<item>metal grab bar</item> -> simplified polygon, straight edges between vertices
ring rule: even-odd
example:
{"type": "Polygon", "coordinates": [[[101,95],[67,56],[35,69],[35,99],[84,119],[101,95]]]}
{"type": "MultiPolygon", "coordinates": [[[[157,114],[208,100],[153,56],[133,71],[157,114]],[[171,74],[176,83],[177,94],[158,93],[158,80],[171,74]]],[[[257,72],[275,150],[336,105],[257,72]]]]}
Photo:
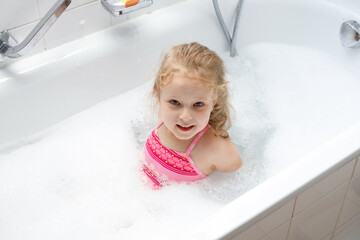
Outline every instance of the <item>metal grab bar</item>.
{"type": "Polygon", "coordinates": [[[71,0],[58,0],[55,4],[46,14],[35,27],[25,39],[19,44],[15,46],[11,46],[10,41],[12,38],[16,43],[16,40],[11,36],[7,30],[4,30],[0,35],[0,62],[3,62],[7,57],[12,58],[16,58],[22,56],[27,53],[30,49],[36,45],[47,31],[56,21],[69,5],[71,2],[71,0]]]}

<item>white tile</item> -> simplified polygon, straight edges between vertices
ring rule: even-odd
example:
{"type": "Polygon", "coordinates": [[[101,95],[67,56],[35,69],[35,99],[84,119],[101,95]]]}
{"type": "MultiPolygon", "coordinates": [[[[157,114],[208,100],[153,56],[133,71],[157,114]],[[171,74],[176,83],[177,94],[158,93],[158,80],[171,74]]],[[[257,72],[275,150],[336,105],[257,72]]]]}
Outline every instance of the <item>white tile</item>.
{"type": "MultiPolygon", "coordinates": [[[[279,230],[273,233],[274,234],[267,237],[270,237],[280,235],[285,231],[286,226],[283,225],[290,221],[294,205],[295,200],[293,199],[285,204],[277,210],[264,218],[238,235],[234,240],[240,240],[244,239],[249,240],[257,240],[261,239],[273,231],[279,230]]],[[[266,239],[272,239],[271,237],[266,239]]],[[[287,229],[286,232],[287,234],[287,229]]]]}
{"type": "Polygon", "coordinates": [[[274,230],[267,235],[263,238],[260,240],[286,240],[289,228],[290,222],[290,220],[288,220],[288,221],[284,223],[274,230]]]}
{"type": "Polygon", "coordinates": [[[357,216],[347,223],[335,231],[333,240],[359,240],[360,238],[360,214],[357,215],[357,216]]]}
{"type": "Polygon", "coordinates": [[[320,240],[331,240],[332,237],[332,233],[323,238],[320,240]]]}
{"type": "Polygon", "coordinates": [[[333,190],[351,178],[351,175],[355,164],[355,160],[354,160],[344,166],[330,175],[313,186],[306,190],[298,196],[296,203],[294,214],[295,215],[299,214],[302,211],[314,203],[333,190]]]}
{"type": "Polygon", "coordinates": [[[8,1],[2,0],[0,10],[0,31],[3,31],[5,29],[11,29],[30,23],[39,19],[39,12],[38,12],[36,0],[6,0],[8,1]]]}
{"type": "Polygon", "coordinates": [[[357,175],[353,177],[351,183],[347,196],[347,198],[359,207],[360,207],[360,175],[357,175]]]}
{"type": "Polygon", "coordinates": [[[357,161],[355,168],[355,172],[354,175],[359,175],[360,173],[360,156],[359,158],[358,156],[357,161]]]}
{"type": "Polygon", "coordinates": [[[360,207],[355,204],[350,200],[346,198],[342,209],[340,215],[339,222],[338,220],[337,227],[338,227],[343,225],[355,216],[360,213],[360,207]]]}
{"type": "Polygon", "coordinates": [[[98,2],[94,2],[72,10],[65,12],[55,23],[49,31],[45,36],[45,44],[47,49],[56,47],[62,44],[82,37],[105,28],[110,27],[110,19],[109,15],[102,7],[98,2]]]}
{"type": "Polygon", "coordinates": [[[279,226],[285,222],[290,219],[292,214],[295,200],[293,199],[287,203],[279,209],[269,215],[258,222],[257,225],[262,229],[265,234],[269,233],[279,226]]]}
{"type": "MultiPolygon", "coordinates": [[[[12,36],[20,43],[23,41],[36,25],[39,22],[34,22],[34,23],[26,25],[22,27],[9,31],[12,36]]],[[[44,39],[42,38],[33,48],[29,50],[29,52],[23,57],[27,57],[38,53],[44,51],[45,46],[44,43],[44,39]]]]}
{"type": "MultiPolygon", "coordinates": [[[[47,13],[56,2],[56,0],[48,1],[50,0],[38,0],[40,15],[42,18],[47,13]]],[[[83,5],[94,2],[99,2],[100,5],[100,1],[98,0],[72,0],[70,4],[67,8],[66,11],[80,6],[83,5]]]]}
{"type": "Polygon", "coordinates": [[[309,240],[317,240],[325,237],[333,231],[335,226],[336,222],[344,197],[349,181],[348,181],[337,188],[309,207],[299,214],[293,217],[289,233],[289,240],[300,240],[304,239],[309,240]]]}
{"type": "Polygon", "coordinates": [[[239,235],[232,239],[233,240],[259,240],[265,236],[265,233],[260,229],[258,225],[254,224],[254,225],[248,228],[239,234],[239,235]]]}
{"type": "Polygon", "coordinates": [[[360,214],[358,214],[355,216],[343,225],[336,228],[335,233],[334,231],[334,236],[345,230],[347,228],[355,224],[356,224],[357,221],[360,221],[360,214]]]}

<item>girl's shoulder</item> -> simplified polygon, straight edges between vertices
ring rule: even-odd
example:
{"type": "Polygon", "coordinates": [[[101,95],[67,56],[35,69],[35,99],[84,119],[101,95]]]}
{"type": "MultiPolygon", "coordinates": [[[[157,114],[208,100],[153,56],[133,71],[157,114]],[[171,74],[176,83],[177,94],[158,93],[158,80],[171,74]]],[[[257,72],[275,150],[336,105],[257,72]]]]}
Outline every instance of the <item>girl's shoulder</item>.
{"type": "Polygon", "coordinates": [[[242,163],[241,157],[239,152],[236,146],[230,139],[226,139],[222,137],[215,135],[215,131],[211,128],[204,134],[201,144],[201,153],[202,157],[208,159],[211,164],[213,169],[219,171],[223,171],[230,172],[235,170],[241,167],[242,163]]]}

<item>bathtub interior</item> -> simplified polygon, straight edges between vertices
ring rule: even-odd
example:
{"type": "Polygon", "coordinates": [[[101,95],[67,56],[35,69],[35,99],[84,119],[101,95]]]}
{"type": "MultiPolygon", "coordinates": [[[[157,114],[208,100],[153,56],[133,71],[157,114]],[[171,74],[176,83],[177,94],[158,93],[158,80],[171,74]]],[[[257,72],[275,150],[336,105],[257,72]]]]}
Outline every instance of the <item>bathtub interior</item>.
{"type": "MultiPolygon", "coordinates": [[[[292,1],[246,1],[240,26],[238,48],[241,56],[231,60],[227,55],[226,44],[210,4],[204,5],[204,1],[187,1],[139,18],[27,59],[11,64],[1,69],[0,109],[6,118],[1,118],[0,131],[3,144],[1,151],[0,195],[5,196],[0,225],[7,224],[9,230],[1,232],[7,240],[25,236],[56,235],[60,238],[73,237],[112,238],[141,235],[144,231],[158,235],[161,230],[164,237],[187,234],[176,230],[179,225],[170,222],[185,222],[186,227],[193,228],[201,218],[205,218],[245,192],[283,170],[350,126],[360,121],[360,113],[355,110],[360,97],[358,93],[360,74],[356,64],[360,62],[359,54],[341,47],[338,40],[338,30],[342,21],[349,17],[356,17],[353,12],[325,1],[304,1],[300,3],[292,1]],[[163,52],[175,44],[197,40],[218,52],[226,61],[236,116],[231,134],[245,161],[244,167],[234,174],[215,174],[202,183],[170,187],[159,193],[144,188],[137,173],[136,157],[147,134],[156,121],[156,115],[147,97],[153,77],[163,52]],[[16,233],[10,229],[20,225],[25,226],[16,233]],[[192,220],[187,219],[189,215],[195,216],[192,220]],[[26,138],[21,137],[39,132],[26,138]]],[[[233,25],[231,18],[236,1],[229,1],[228,5],[222,7],[228,24],[233,25]]]]}

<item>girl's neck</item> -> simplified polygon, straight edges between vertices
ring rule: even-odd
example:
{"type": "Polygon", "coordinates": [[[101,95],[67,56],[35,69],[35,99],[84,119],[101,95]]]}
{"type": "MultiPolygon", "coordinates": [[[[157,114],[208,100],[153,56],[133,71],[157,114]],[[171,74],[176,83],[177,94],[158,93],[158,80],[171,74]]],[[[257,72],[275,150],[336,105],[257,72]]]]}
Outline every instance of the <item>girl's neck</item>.
{"type": "Polygon", "coordinates": [[[185,153],[187,149],[196,136],[195,136],[190,139],[182,140],[183,139],[179,139],[164,125],[166,124],[162,124],[158,129],[158,135],[161,142],[164,146],[174,151],[181,152],[185,153]]]}

